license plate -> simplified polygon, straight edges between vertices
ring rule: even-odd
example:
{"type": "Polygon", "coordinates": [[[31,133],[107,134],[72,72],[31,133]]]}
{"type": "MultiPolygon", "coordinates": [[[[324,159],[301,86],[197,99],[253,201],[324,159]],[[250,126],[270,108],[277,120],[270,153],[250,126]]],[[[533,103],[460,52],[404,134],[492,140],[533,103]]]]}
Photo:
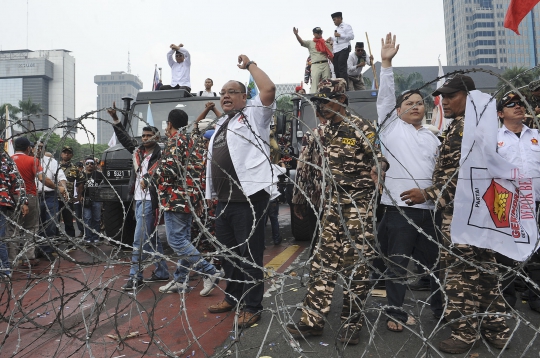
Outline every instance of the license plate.
{"type": "Polygon", "coordinates": [[[106,172],[106,176],[109,178],[115,179],[116,178],[122,178],[129,177],[131,173],[131,171],[129,170],[107,170],[106,172]]]}

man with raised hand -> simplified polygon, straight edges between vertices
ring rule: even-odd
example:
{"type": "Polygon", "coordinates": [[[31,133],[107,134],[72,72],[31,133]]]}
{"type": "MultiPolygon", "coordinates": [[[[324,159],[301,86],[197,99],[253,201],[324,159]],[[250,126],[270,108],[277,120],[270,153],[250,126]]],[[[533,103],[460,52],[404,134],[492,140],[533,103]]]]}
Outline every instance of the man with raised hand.
{"type": "Polygon", "coordinates": [[[263,272],[264,232],[263,216],[268,207],[273,170],[269,159],[270,151],[269,145],[270,127],[275,106],[276,87],[267,74],[245,55],[239,55],[238,60],[238,68],[247,70],[252,76],[259,90],[259,95],[251,99],[247,107],[246,87],[241,82],[232,80],[225,83],[220,92],[220,103],[225,114],[218,119],[214,135],[210,140],[206,173],[206,199],[218,198],[216,210],[216,238],[224,248],[223,267],[227,281],[224,300],[207,308],[212,313],[229,312],[244,302],[244,309],[238,320],[238,326],[244,328],[251,326],[260,320],[263,307],[262,302],[264,290],[263,272]]]}

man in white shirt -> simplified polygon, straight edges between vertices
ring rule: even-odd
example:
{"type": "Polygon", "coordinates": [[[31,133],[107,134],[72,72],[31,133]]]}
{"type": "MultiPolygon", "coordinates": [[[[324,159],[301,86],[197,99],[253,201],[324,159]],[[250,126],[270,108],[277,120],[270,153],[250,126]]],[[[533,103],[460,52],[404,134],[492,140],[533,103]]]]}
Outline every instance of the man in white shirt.
{"type": "MultiPolygon", "coordinates": [[[[51,240],[56,234],[56,229],[59,224],[58,215],[58,199],[56,190],[43,185],[41,181],[36,179],[37,192],[39,200],[40,220],[40,230],[39,235],[51,240]]],[[[60,192],[67,201],[68,195],[66,188],[67,179],[63,170],[59,169],[58,163],[54,158],[43,155],[45,154],[44,142],[39,142],[37,146],[37,156],[40,160],[45,177],[57,184],[60,192]]],[[[53,248],[49,245],[41,245],[37,254],[38,257],[43,257],[49,260],[53,259],[52,253],[54,252],[53,248]]]]}
{"type": "MultiPolygon", "coordinates": [[[[395,47],[395,38],[388,34],[381,51],[382,60],[379,93],[377,99],[377,107],[381,146],[384,155],[390,163],[390,167],[386,174],[385,187],[380,203],[386,206],[385,214],[378,228],[381,243],[387,243],[387,252],[383,252],[389,258],[386,287],[389,307],[386,311],[391,318],[387,322],[387,328],[394,332],[401,332],[408,317],[407,313],[401,309],[405,299],[408,264],[414,250],[421,255],[420,263],[427,266],[426,271],[433,271],[438,260],[438,251],[434,221],[434,203],[430,201],[409,207],[400,197],[400,193],[412,187],[423,189],[430,186],[440,143],[439,139],[428,129],[421,124],[425,111],[423,98],[418,90],[410,90],[399,96],[396,104],[392,59],[398,53],[399,45],[395,47]],[[417,228],[422,228],[421,234],[417,228]]],[[[439,319],[443,312],[440,294],[436,293],[439,289],[434,276],[431,282],[431,308],[435,316],[439,319]]]]}
{"type": "Polygon", "coordinates": [[[352,27],[350,25],[343,23],[342,12],[336,12],[331,15],[333,21],[336,27],[334,34],[331,38],[333,42],[333,51],[334,55],[333,62],[334,70],[336,78],[343,78],[347,84],[348,83],[347,64],[348,57],[351,50],[350,41],[354,40],[354,35],[352,27]]]}
{"type": "MultiPolygon", "coordinates": [[[[533,183],[536,200],[536,212],[538,208],[540,199],[540,136],[538,130],[530,128],[523,123],[526,111],[525,105],[519,95],[513,92],[509,92],[503,96],[497,105],[498,116],[503,126],[498,130],[497,147],[498,153],[506,160],[518,166],[521,174],[533,178],[533,183]]],[[[540,254],[537,250],[531,257],[525,267],[529,277],[536,285],[540,285],[540,254]]],[[[540,312],[540,291],[529,284],[529,297],[528,302],[531,309],[540,312]]],[[[505,291],[505,299],[509,288],[514,297],[510,297],[510,304],[515,304],[515,290],[512,290],[513,286],[513,280],[508,280],[511,282],[503,282],[502,287],[505,291]]],[[[501,254],[497,254],[496,258],[501,264],[506,265],[512,270],[514,266],[512,261],[501,254]]]]}
{"type": "Polygon", "coordinates": [[[170,85],[162,85],[159,90],[182,89],[191,92],[190,74],[191,60],[189,52],[183,48],[183,44],[176,45],[172,43],[170,46],[171,50],[167,54],[167,60],[171,68],[171,74],[172,76],[170,85]],[[172,58],[174,53],[175,59],[172,58]]]}
{"type": "Polygon", "coordinates": [[[363,67],[367,64],[369,67],[373,61],[373,57],[371,54],[368,62],[366,51],[364,50],[364,46],[363,42],[356,42],[355,51],[350,53],[347,62],[348,84],[349,90],[365,90],[365,87],[363,79],[362,74],[363,67]]]}
{"type": "Polygon", "coordinates": [[[225,248],[223,267],[227,281],[224,301],[207,308],[212,314],[230,311],[244,302],[244,309],[238,320],[238,326],[244,328],[250,327],[258,321],[263,310],[262,301],[264,290],[263,276],[264,224],[262,218],[268,206],[270,189],[272,182],[272,167],[269,159],[270,151],[269,145],[270,127],[275,106],[275,97],[276,87],[267,74],[245,55],[239,55],[238,60],[238,67],[249,71],[259,89],[259,95],[247,102],[246,88],[240,81],[230,81],[225,84],[220,92],[220,103],[225,114],[219,118],[209,145],[206,172],[206,199],[217,198],[216,215],[216,238],[225,248]]]}
{"type": "Polygon", "coordinates": [[[208,77],[205,81],[205,90],[203,91],[199,91],[199,96],[202,97],[217,97],[217,95],[215,91],[214,93],[211,89],[213,85],[213,80],[209,78],[208,77]]]}

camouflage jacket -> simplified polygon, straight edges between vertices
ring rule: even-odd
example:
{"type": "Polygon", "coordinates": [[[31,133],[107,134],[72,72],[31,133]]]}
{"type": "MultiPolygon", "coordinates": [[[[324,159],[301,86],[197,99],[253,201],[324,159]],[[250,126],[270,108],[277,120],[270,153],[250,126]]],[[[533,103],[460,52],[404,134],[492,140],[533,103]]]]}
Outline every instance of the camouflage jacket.
{"type": "Polygon", "coordinates": [[[0,206],[14,208],[19,205],[26,203],[27,200],[24,181],[20,175],[14,162],[10,156],[5,152],[1,150],[0,155],[0,164],[1,168],[0,173],[0,206]],[[18,198],[18,202],[15,201],[17,196],[18,198]]]}
{"type": "Polygon", "coordinates": [[[446,207],[453,207],[453,202],[456,190],[461,154],[461,146],[463,137],[464,123],[464,116],[456,117],[449,125],[443,134],[443,139],[439,149],[439,156],[437,160],[433,174],[433,184],[425,190],[426,197],[436,203],[439,209],[446,207]]]}
{"type": "Polygon", "coordinates": [[[293,197],[293,203],[298,204],[306,203],[306,196],[317,206],[323,194],[323,178],[327,178],[325,191],[331,189],[340,193],[341,203],[347,203],[353,200],[365,198],[374,193],[375,185],[370,175],[372,167],[376,164],[376,157],[378,162],[385,162],[388,169],[388,163],[381,153],[379,148],[375,144],[376,130],[368,121],[347,113],[347,118],[338,124],[321,124],[313,131],[313,135],[304,136],[302,151],[298,162],[297,173],[297,185],[293,197]]]}
{"type": "Polygon", "coordinates": [[[67,180],[66,184],[68,191],[70,197],[73,197],[74,191],[74,182],[77,181],[77,185],[84,184],[85,180],[85,175],[82,171],[77,168],[77,166],[70,161],[66,163],[59,163],[59,168],[63,170],[67,180]]]}
{"type": "MultiPolygon", "coordinates": [[[[157,187],[158,194],[160,202],[160,209],[168,211],[187,213],[191,212],[188,200],[195,206],[202,197],[200,183],[200,177],[203,170],[202,163],[202,154],[197,151],[194,145],[193,140],[186,135],[184,130],[180,130],[173,136],[169,138],[166,148],[163,150],[160,164],[156,169],[152,179],[157,187]]],[[[150,177],[147,175],[144,179],[148,187],[150,177]]]]}

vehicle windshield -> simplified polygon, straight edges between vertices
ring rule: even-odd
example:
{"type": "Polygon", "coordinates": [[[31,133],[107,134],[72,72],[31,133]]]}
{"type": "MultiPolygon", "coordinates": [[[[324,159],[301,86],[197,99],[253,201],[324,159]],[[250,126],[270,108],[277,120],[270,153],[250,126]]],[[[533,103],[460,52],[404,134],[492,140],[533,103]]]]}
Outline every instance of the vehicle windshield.
{"type": "MultiPolygon", "coordinates": [[[[372,121],[373,123],[377,123],[376,101],[365,101],[361,102],[351,102],[347,108],[354,114],[358,115],[363,118],[372,121]]],[[[309,104],[306,100],[303,104],[302,113],[302,119],[299,130],[305,133],[315,128],[319,123],[315,115],[314,110],[310,103],[309,104]]]]}
{"type": "MultiPolygon", "coordinates": [[[[151,117],[155,126],[160,130],[161,134],[164,134],[167,124],[167,120],[169,112],[176,108],[183,110],[188,114],[188,131],[191,131],[192,126],[191,125],[205,108],[205,104],[209,101],[215,101],[217,109],[220,109],[219,98],[214,100],[207,98],[206,100],[202,101],[193,100],[173,102],[154,102],[150,104],[146,103],[135,103],[132,109],[133,113],[131,120],[131,130],[132,136],[137,137],[141,136],[143,128],[148,125],[149,117],[151,117]]],[[[214,119],[217,117],[211,110],[205,118],[214,119]]]]}

